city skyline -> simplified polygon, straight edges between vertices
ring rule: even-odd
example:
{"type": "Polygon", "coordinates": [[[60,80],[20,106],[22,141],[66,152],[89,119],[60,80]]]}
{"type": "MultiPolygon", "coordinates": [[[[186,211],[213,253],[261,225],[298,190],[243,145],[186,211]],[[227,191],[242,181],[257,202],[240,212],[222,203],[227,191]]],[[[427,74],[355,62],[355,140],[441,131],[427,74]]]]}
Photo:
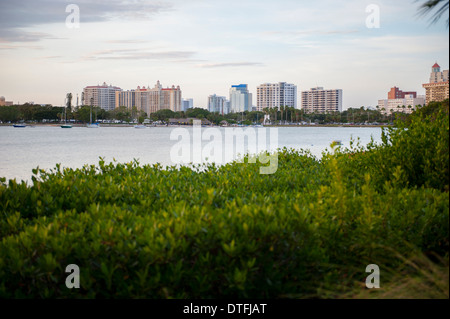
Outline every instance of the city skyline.
{"type": "MultiPolygon", "coordinates": [[[[313,2],[286,0],[277,2],[261,1],[205,1],[201,0],[181,1],[137,1],[133,7],[122,1],[77,1],[80,11],[80,28],[66,28],[66,19],[70,13],[64,12],[69,1],[38,1],[22,0],[12,2],[0,1],[0,11],[4,14],[0,26],[0,67],[3,76],[0,81],[0,94],[16,103],[32,102],[62,105],[66,94],[71,91],[75,102],[85,86],[107,83],[123,88],[133,88],[138,85],[151,87],[158,79],[163,83],[178,83],[183,90],[183,97],[193,98],[194,106],[207,108],[208,95],[228,96],[230,86],[240,83],[248,84],[249,92],[256,96],[257,86],[266,83],[286,82],[295,84],[300,92],[316,87],[339,88],[344,91],[343,110],[350,107],[375,106],[380,96],[384,96],[389,88],[396,86],[425,94],[422,84],[427,82],[430,67],[436,62],[444,69],[448,69],[449,52],[446,19],[430,26],[428,17],[418,17],[418,9],[421,3],[413,1],[377,2],[380,10],[380,28],[368,28],[365,22],[370,13],[365,11],[372,1],[317,1],[313,2]]],[[[297,97],[298,107],[302,104],[297,97]]]]}

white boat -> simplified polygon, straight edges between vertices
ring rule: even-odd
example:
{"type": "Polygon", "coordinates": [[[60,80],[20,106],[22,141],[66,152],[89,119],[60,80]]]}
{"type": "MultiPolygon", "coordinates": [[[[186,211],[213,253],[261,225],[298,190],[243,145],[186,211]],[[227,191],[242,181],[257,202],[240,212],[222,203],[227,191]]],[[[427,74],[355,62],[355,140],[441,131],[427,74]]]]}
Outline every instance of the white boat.
{"type": "Polygon", "coordinates": [[[135,125],[134,128],[139,129],[144,129],[148,127],[144,125],[143,125],[135,125]]]}

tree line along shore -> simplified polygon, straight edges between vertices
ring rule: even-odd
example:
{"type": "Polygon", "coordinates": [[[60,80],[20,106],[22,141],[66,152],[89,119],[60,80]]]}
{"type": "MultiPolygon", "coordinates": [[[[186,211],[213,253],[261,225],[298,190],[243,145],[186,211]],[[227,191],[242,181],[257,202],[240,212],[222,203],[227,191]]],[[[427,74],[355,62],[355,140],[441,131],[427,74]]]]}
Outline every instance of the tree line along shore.
{"type": "Polygon", "coordinates": [[[185,112],[174,112],[170,110],[161,110],[149,115],[135,108],[129,109],[123,106],[110,111],[96,107],[84,106],[65,109],[64,107],[54,107],[50,105],[45,106],[29,104],[0,107],[0,124],[7,124],[23,122],[28,123],[59,123],[67,120],[72,123],[85,124],[91,121],[112,124],[116,122],[123,124],[151,122],[168,123],[170,119],[182,119],[191,118],[207,120],[214,125],[219,125],[224,121],[230,124],[240,124],[244,125],[261,124],[265,115],[269,115],[271,125],[288,125],[292,124],[319,125],[392,125],[396,118],[405,118],[410,115],[400,111],[389,114],[385,114],[379,110],[368,109],[363,107],[357,108],[351,108],[342,112],[334,112],[326,114],[316,113],[306,113],[302,110],[288,107],[267,109],[260,111],[224,114],[212,113],[205,109],[199,108],[189,109],[185,112]]]}

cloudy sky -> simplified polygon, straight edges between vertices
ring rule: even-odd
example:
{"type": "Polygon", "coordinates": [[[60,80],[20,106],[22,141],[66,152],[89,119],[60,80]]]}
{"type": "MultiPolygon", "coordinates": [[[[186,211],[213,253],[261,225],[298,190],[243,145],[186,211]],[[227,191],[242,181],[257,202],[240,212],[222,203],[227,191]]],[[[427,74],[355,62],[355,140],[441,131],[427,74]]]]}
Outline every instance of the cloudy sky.
{"type": "Polygon", "coordinates": [[[387,93],[392,86],[424,94],[421,84],[427,82],[432,65],[437,61],[443,69],[448,69],[449,51],[449,35],[446,23],[448,13],[437,23],[430,26],[429,17],[418,17],[418,8],[425,0],[372,1],[358,0],[321,0],[315,1],[293,0],[166,0],[162,1],[126,0],[0,0],[0,92],[8,101],[63,104],[66,93],[81,94],[83,87],[106,82],[125,89],[135,89],[138,85],[153,86],[159,79],[163,86],[180,85],[185,98],[193,98],[195,106],[206,107],[208,94],[229,95],[229,86],[246,82],[254,96],[253,102],[256,106],[256,88],[258,84],[283,81],[296,84],[299,92],[318,86],[343,89],[343,108],[376,105],[379,98],[387,98],[387,93]],[[80,28],[66,27],[67,4],[76,4],[80,11],[80,28]],[[376,4],[380,10],[380,28],[368,28],[365,21],[371,13],[366,11],[367,5],[376,4]]]}

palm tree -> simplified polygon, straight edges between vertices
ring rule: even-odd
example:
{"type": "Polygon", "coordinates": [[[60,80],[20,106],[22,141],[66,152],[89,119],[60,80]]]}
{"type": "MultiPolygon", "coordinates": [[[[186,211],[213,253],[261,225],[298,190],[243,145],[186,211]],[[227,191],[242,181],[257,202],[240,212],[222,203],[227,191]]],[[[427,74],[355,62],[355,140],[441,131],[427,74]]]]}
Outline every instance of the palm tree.
{"type": "Polygon", "coordinates": [[[278,107],[274,107],[273,110],[275,117],[274,124],[275,124],[278,118],[278,107]]]}
{"type": "MultiPolygon", "coordinates": [[[[437,22],[446,11],[448,11],[449,7],[449,1],[447,0],[427,0],[422,4],[419,9],[419,14],[420,16],[424,16],[431,12],[435,9],[438,8],[432,15],[431,20],[431,24],[433,24],[437,22]]],[[[447,28],[449,25],[449,19],[447,19],[447,28]]]]}

